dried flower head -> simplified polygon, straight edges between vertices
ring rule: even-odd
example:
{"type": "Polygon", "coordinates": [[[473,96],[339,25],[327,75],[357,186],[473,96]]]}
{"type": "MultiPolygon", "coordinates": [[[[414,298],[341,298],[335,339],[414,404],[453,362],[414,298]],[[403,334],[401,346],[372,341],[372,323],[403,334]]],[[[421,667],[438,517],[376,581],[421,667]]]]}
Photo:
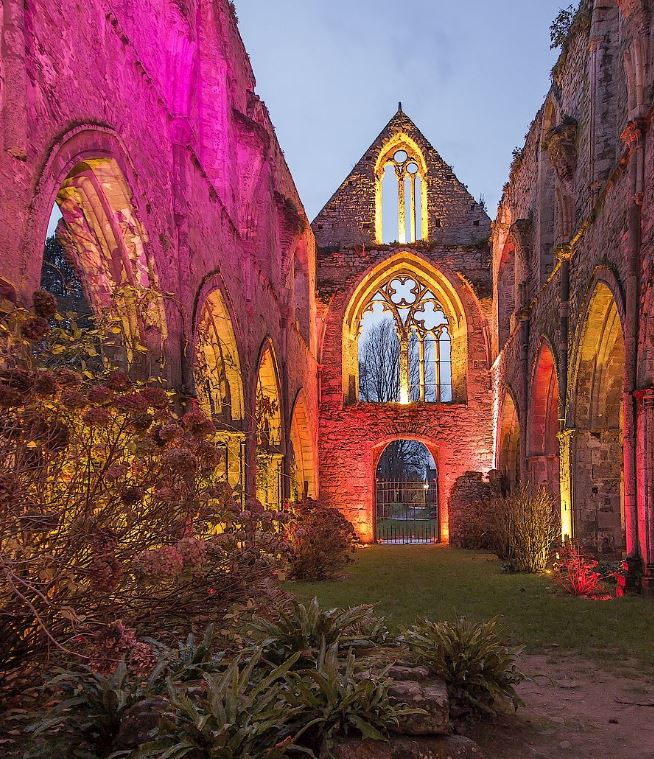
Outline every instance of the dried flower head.
{"type": "Polygon", "coordinates": [[[49,333],[49,325],[47,320],[40,316],[36,316],[29,319],[24,323],[21,329],[21,334],[28,340],[35,342],[43,339],[49,333]]]}
{"type": "Polygon", "coordinates": [[[38,290],[33,293],[33,308],[38,317],[49,319],[55,315],[57,311],[57,302],[54,296],[48,292],[43,290],[38,290]]]}

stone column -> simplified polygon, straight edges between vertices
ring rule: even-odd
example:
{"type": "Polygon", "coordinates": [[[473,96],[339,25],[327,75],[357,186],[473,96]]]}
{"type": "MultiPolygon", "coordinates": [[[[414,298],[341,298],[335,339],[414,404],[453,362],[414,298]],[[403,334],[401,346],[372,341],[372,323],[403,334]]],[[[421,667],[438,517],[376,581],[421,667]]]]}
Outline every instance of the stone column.
{"type": "Polygon", "coordinates": [[[643,563],[642,590],[648,595],[654,596],[654,388],[648,388],[634,392],[637,406],[637,441],[636,445],[637,459],[638,505],[639,516],[638,523],[639,541],[641,548],[643,563]]]}
{"type": "Polygon", "coordinates": [[[575,429],[566,429],[558,434],[559,446],[560,483],[561,515],[561,530],[563,542],[571,541],[574,535],[574,522],[572,508],[572,469],[573,459],[572,452],[575,429]]]}
{"type": "Polygon", "coordinates": [[[625,317],[624,321],[625,361],[623,404],[624,508],[629,577],[628,585],[635,586],[636,578],[641,562],[638,528],[638,507],[636,475],[636,417],[634,405],[634,391],[636,387],[638,342],[639,302],[639,273],[641,242],[641,210],[643,186],[643,163],[644,121],[636,120],[629,123],[621,135],[623,143],[629,148],[629,177],[633,196],[627,211],[628,233],[625,243],[625,258],[627,265],[627,273],[625,285],[625,317]]]}
{"type": "Polygon", "coordinates": [[[25,61],[26,42],[25,37],[25,3],[20,0],[4,0],[2,9],[3,17],[3,31],[0,50],[5,65],[4,122],[4,148],[10,155],[22,160],[26,160],[27,142],[27,110],[26,106],[27,76],[25,61]]]}

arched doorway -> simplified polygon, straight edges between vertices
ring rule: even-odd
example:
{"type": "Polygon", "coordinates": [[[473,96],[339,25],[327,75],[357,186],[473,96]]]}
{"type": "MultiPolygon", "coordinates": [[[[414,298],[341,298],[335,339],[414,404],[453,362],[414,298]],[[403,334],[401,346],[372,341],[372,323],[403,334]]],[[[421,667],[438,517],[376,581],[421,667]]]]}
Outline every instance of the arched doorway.
{"type": "Polygon", "coordinates": [[[532,380],[528,424],[528,458],[529,480],[533,485],[545,487],[551,495],[555,503],[557,514],[560,514],[560,491],[559,434],[559,394],[557,372],[552,352],[547,344],[543,344],[540,350],[532,380]]]}
{"type": "Polygon", "coordinates": [[[606,556],[619,557],[625,549],[625,536],[623,490],[623,420],[624,336],[619,313],[612,293],[607,285],[600,283],[595,289],[590,302],[579,349],[574,392],[574,435],[573,498],[574,532],[576,539],[589,550],[606,556]]]}
{"type": "Polygon", "coordinates": [[[511,393],[507,391],[504,396],[501,410],[498,437],[497,467],[502,476],[504,487],[508,490],[513,489],[520,481],[520,426],[516,407],[511,393]]]}
{"type": "Polygon", "coordinates": [[[393,441],[386,446],[377,463],[375,481],[375,537],[377,542],[395,544],[430,543],[439,541],[438,474],[435,460],[425,445],[417,440],[403,439],[393,441]]]}

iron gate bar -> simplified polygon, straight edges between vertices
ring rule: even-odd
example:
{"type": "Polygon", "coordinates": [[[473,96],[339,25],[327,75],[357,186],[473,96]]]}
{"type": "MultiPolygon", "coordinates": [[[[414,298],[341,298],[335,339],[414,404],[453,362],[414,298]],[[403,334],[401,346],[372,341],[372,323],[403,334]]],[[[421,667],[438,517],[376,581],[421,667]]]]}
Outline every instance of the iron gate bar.
{"type": "Polygon", "coordinates": [[[376,542],[395,544],[421,544],[438,542],[440,538],[437,499],[437,480],[376,480],[376,542]]]}

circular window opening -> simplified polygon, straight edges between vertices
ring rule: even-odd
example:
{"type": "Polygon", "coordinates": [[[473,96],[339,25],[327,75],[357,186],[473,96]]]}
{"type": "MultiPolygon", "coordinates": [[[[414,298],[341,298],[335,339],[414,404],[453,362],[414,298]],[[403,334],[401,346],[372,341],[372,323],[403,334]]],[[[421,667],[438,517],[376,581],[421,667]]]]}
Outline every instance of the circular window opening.
{"type": "Polygon", "coordinates": [[[407,170],[410,174],[417,174],[419,169],[417,163],[413,162],[408,165],[407,170]]]}
{"type": "Polygon", "coordinates": [[[398,150],[394,155],[393,157],[395,162],[399,163],[403,163],[407,160],[408,156],[408,154],[403,150],[398,150]]]}

